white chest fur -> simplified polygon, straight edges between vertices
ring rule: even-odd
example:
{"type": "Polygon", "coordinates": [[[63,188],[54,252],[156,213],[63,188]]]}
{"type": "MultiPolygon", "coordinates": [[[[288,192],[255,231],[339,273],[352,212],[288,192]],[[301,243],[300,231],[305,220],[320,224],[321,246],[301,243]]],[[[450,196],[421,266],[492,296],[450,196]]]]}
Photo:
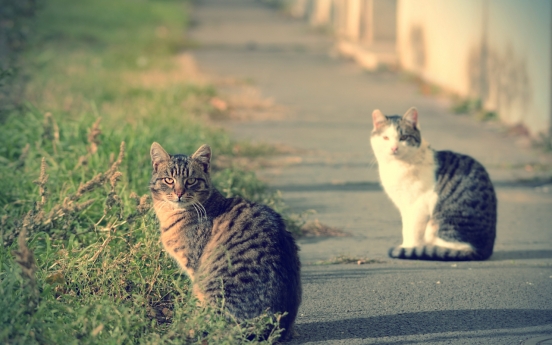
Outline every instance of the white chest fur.
{"type": "Polygon", "coordinates": [[[397,157],[383,154],[375,151],[379,166],[379,173],[382,185],[387,194],[400,211],[402,220],[403,247],[412,247],[427,243],[435,243],[437,228],[432,226],[430,220],[438,198],[435,188],[436,181],[435,177],[436,167],[434,159],[434,153],[424,141],[419,148],[411,155],[397,157]]]}
{"type": "Polygon", "coordinates": [[[398,160],[385,160],[379,164],[379,172],[382,185],[384,189],[401,213],[403,242],[401,246],[406,248],[419,246],[424,244],[464,251],[472,251],[473,249],[470,244],[466,243],[446,241],[438,237],[438,224],[431,220],[435,206],[438,200],[438,196],[435,190],[435,179],[436,167],[432,150],[428,148],[423,160],[414,163],[398,160]]]}
{"type": "Polygon", "coordinates": [[[415,204],[425,204],[430,215],[436,202],[435,185],[435,166],[432,150],[425,150],[423,159],[412,161],[406,161],[397,159],[385,160],[379,163],[379,173],[382,185],[388,195],[402,213],[415,204]]]}

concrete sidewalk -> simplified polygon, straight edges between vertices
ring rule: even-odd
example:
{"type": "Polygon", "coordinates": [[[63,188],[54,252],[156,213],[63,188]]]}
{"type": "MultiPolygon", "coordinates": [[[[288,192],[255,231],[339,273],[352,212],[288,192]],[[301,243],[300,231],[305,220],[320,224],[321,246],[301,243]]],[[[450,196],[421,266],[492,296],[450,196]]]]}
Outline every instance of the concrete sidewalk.
{"type": "Polygon", "coordinates": [[[282,193],[287,205],[298,211],[313,209],[320,222],[346,230],[351,236],[344,237],[305,239],[300,241],[303,265],[304,300],[297,323],[299,335],[292,344],[520,344],[530,338],[552,335],[552,186],[522,183],[520,179],[532,178],[541,173],[550,173],[551,161],[550,156],[519,145],[496,125],[479,123],[468,117],[451,115],[446,100],[422,96],[415,85],[393,72],[366,73],[352,63],[331,57],[332,43],[328,37],[314,32],[305,24],[286,17],[252,0],[204,0],[195,7],[194,20],[197,24],[190,35],[201,44],[194,54],[201,68],[208,73],[250,80],[266,96],[287,108],[284,118],[230,123],[224,125],[238,137],[294,147],[295,164],[263,169],[259,174],[282,193]],[[498,236],[493,257],[487,262],[451,263],[403,261],[387,259],[387,248],[401,242],[399,214],[379,185],[376,166],[369,141],[372,109],[378,108],[387,114],[402,114],[411,106],[418,107],[423,136],[437,149],[448,149],[471,155],[487,167],[496,186],[499,202],[498,236]],[[384,263],[365,265],[311,265],[340,255],[378,259],[384,263]]]}

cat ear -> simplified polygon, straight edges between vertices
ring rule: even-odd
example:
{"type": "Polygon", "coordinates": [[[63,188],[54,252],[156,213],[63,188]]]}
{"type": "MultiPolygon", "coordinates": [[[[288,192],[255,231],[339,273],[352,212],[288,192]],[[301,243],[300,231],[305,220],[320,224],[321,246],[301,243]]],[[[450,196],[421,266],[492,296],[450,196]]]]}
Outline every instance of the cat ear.
{"type": "Polygon", "coordinates": [[[416,108],[415,107],[411,107],[403,116],[403,120],[404,120],[409,124],[415,129],[418,127],[418,112],[416,108]]]}
{"type": "Polygon", "coordinates": [[[386,122],[388,120],[387,119],[383,113],[378,109],[375,109],[372,113],[373,122],[374,130],[382,126],[382,124],[386,122]]]}
{"type": "Polygon", "coordinates": [[[204,144],[192,155],[192,159],[198,160],[203,166],[205,172],[207,173],[209,172],[211,156],[211,150],[209,146],[205,144],[204,144]]]}
{"type": "Polygon", "coordinates": [[[168,161],[170,159],[170,155],[163,149],[161,145],[156,142],[153,142],[150,151],[151,158],[154,171],[157,172],[158,167],[160,163],[168,161]]]}

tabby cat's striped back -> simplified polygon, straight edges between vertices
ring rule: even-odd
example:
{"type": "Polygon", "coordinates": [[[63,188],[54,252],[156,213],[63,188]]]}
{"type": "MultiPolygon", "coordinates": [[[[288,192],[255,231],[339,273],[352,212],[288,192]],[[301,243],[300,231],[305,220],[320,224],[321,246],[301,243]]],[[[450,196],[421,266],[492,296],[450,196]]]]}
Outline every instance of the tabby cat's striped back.
{"type": "Polygon", "coordinates": [[[436,191],[439,197],[434,209],[432,218],[439,226],[438,236],[446,241],[464,243],[470,243],[474,250],[460,250],[427,244],[411,248],[402,248],[394,247],[388,252],[391,257],[415,259],[454,261],[479,260],[486,260],[492,255],[494,242],[496,234],[497,202],[494,190],[487,173],[480,163],[468,156],[448,151],[435,151],[435,160],[437,165],[436,176],[436,191]]]}

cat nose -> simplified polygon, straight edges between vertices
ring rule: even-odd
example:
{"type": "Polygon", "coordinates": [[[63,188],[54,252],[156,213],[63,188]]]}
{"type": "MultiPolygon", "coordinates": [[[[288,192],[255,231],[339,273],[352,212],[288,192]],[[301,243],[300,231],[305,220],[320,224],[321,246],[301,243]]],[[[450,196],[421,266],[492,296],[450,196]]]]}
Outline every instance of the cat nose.
{"type": "Polygon", "coordinates": [[[177,194],[178,199],[180,199],[184,193],[184,190],[180,190],[182,191],[176,191],[176,196],[177,194]]]}
{"type": "Polygon", "coordinates": [[[392,147],[391,150],[393,154],[397,153],[398,149],[398,146],[394,146],[396,147],[392,147]]]}

